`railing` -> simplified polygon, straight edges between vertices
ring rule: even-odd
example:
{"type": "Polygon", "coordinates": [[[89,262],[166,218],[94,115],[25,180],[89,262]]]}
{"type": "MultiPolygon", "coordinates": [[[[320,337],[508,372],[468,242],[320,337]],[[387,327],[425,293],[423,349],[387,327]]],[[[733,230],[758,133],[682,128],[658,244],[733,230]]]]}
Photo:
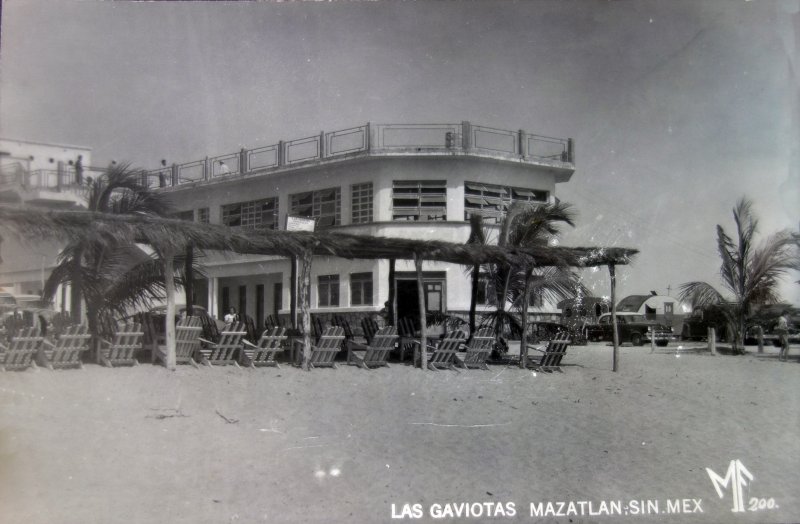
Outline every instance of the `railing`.
{"type": "Polygon", "coordinates": [[[369,124],[278,143],[253,149],[226,154],[144,172],[147,184],[151,187],[165,187],[232,176],[264,172],[327,159],[366,154],[385,155],[424,153],[439,153],[484,154],[535,163],[574,164],[574,140],[531,134],[523,130],[511,131],[476,125],[465,121],[457,124],[369,124]]]}

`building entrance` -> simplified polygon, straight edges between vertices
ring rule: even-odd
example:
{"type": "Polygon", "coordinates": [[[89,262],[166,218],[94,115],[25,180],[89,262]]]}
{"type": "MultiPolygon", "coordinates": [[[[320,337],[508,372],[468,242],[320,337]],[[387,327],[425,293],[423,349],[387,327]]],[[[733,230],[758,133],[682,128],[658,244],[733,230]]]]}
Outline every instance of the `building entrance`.
{"type": "MultiPolygon", "coordinates": [[[[411,317],[416,319],[419,315],[419,301],[417,280],[415,272],[407,275],[400,273],[396,278],[397,313],[398,318],[411,317]]],[[[423,273],[423,285],[426,313],[438,312],[442,313],[446,312],[445,301],[445,274],[438,273],[423,273]]]]}

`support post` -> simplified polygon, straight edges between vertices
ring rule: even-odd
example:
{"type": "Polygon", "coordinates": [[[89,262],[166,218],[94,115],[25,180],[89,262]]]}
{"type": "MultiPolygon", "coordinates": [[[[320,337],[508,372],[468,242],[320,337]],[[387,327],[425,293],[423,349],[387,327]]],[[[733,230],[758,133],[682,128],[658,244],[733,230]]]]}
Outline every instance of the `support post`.
{"type": "Polygon", "coordinates": [[[186,316],[193,316],[194,292],[193,252],[193,247],[191,244],[186,247],[184,272],[186,281],[184,283],[186,311],[186,316]]]}
{"type": "Polygon", "coordinates": [[[176,343],[175,320],[175,295],[174,276],[173,253],[168,247],[163,253],[165,268],[165,288],[167,305],[165,319],[165,331],[166,335],[165,339],[166,347],[166,367],[171,370],[174,370],[176,366],[176,343]]]}
{"type": "Polygon", "coordinates": [[[462,149],[465,151],[469,151],[472,146],[472,138],[471,125],[469,121],[462,121],[462,149]]]}
{"type": "Polygon", "coordinates": [[[611,287],[610,297],[611,303],[612,323],[613,345],[613,356],[612,371],[617,372],[619,368],[619,340],[617,324],[616,307],[616,285],[615,264],[612,263],[608,265],[610,277],[611,287]]]}
{"type": "Polygon", "coordinates": [[[242,175],[249,172],[248,159],[248,153],[245,148],[241,148],[239,155],[239,174],[242,175]]]}
{"type": "Polygon", "coordinates": [[[386,322],[393,326],[397,326],[396,293],[395,270],[396,264],[396,260],[393,258],[389,260],[389,271],[388,275],[389,287],[389,291],[387,309],[387,315],[386,322]]]}
{"type": "Polygon", "coordinates": [[[302,260],[300,280],[299,297],[301,305],[302,319],[303,352],[302,365],[303,369],[307,371],[311,368],[309,366],[311,355],[311,341],[310,336],[311,332],[310,311],[310,274],[312,255],[310,251],[306,251],[302,256],[302,260]]]}
{"type": "Polygon", "coordinates": [[[714,327],[708,327],[708,349],[712,355],[717,355],[716,348],[716,335],[714,327]]]}
{"type": "Polygon", "coordinates": [[[655,331],[651,325],[649,328],[648,326],[648,331],[650,334],[650,342],[651,354],[655,352],[655,331]]]}
{"type": "Polygon", "coordinates": [[[174,187],[178,186],[180,182],[179,177],[179,167],[177,164],[173,163],[171,167],[171,182],[172,187],[174,187]]]}
{"type": "Polygon", "coordinates": [[[426,325],[426,313],[423,281],[422,260],[419,254],[415,253],[414,258],[415,265],[417,276],[417,282],[419,309],[420,325],[420,359],[421,367],[423,370],[427,369],[427,348],[426,325]]]}
{"type": "Polygon", "coordinates": [[[290,319],[293,330],[298,328],[297,315],[298,276],[298,260],[297,256],[291,256],[290,293],[290,319]]]}
{"type": "Polygon", "coordinates": [[[529,293],[532,271],[529,267],[526,271],[524,287],[524,293],[522,299],[521,333],[520,342],[520,356],[519,367],[524,370],[527,366],[528,349],[527,344],[527,322],[529,302],[529,293]]]}
{"type": "Polygon", "coordinates": [[[758,327],[757,325],[757,335],[758,341],[757,339],[758,347],[758,353],[760,354],[764,352],[763,327],[759,325],[758,327]]]}
{"type": "Polygon", "coordinates": [[[207,155],[204,159],[203,168],[203,177],[205,181],[207,181],[211,179],[213,175],[213,170],[211,164],[210,166],[209,158],[207,155]]]}

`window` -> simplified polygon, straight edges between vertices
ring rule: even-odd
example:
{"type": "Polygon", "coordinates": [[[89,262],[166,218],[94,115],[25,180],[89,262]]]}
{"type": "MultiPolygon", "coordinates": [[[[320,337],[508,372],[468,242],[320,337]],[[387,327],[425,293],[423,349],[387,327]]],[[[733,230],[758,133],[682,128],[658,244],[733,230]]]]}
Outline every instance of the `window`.
{"type": "Polygon", "coordinates": [[[515,202],[532,203],[546,203],[548,198],[548,191],[528,189],[471,182],[465,182],[465,220],[468,220],[471,214],[480,214],[490,222],[500,223],[510,205],[515,202]]]}
{"type": "Polygon", "coordinates": [[[290,214],[295,216],[306,217],[311,217],[315,219],[317,228],[323,228],[341,224],[341,192],[339,187],[296,194],[291,195],[290,214]]]}
{"type": "Polygon", "coordinates": [[[260,200],[230,204],[222,206],[222,224],[232,227],[262,227],[272,229],[277,229],[278,203],[278,198],[270,198],[260,200]]]}
{"type": "Polygon", "coordinates": [[[488,277],[483,275],[479,277],[478,286],[477,304],[486,305],[496,305],[496,296],[493,283],[488,277]]]}
{"type": "Polygon", "coordinates": [[[373,184],[371,183],[356,184],[351,186],[351,221],[353,224],[360,223],[367,223],[372,222],[373,214],[373,184]]]}
{"type": "Polygon", "coordinates": [[[446,181],[431,181],[427,180],[415,181],[393,181],[393,220],[426,221],[446,221],[447,203],[446,181]]]}
{"type": "Polygon", "coordinates": [[[201,208],[197,209],[197,222],[206,224],[209,223],[209,208],[201,208]]]}
{"type": "Polygon", "coordinates": [[[371,272],[364,273],[354,273],[350,275],[351,305],[372,305],[373,281],[373,276],[371,272]]]}
{"type": "Polygon", "coordinates": [[[334,307],[339,306],[339,275],[322,275],[318,277],[318,307],[334,307]]]}
{"type": "Polygon", "coordinates": [[[425,297],[426,312],[443,312],[443,283],[439,282],[425,282],[423,286],[425,297]]]}

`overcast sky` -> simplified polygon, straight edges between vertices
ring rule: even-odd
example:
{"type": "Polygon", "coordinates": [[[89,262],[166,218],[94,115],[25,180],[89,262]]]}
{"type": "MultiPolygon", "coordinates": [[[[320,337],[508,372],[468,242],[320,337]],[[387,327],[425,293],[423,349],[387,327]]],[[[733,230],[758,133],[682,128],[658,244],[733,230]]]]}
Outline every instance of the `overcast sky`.
{"type": "MultiPolygon", "coordinates": [[[[121,2],[7,0],[3,2],[0,53],[0,137],[90,146],[95,165],[104,165],[112,158],[150,169],[162,158],[179,163],[375,121],[375,123],[471,123],[576,139],[576,171],[570,182],[557,186],[557,197],[576,205],[579,226],[564,237],[563,245],[614,245],[641,249],[635,264],[621,270],[621,294],[664,292],[692,279],[718,283],[715,224],[734,229],[730,210],[741,196],[753,198],[763,234],[800,225],[800,127],[798,113],[798,40],[800,20],[798,1],[697,1],[363,2],[301,3],[121,2]]],[[[800,286],[787,283],[783,288],[786,299],[800,304],[800,286]]],[[[605,273],[595,290],[600,296],[609,292],[605,273]]]]}

